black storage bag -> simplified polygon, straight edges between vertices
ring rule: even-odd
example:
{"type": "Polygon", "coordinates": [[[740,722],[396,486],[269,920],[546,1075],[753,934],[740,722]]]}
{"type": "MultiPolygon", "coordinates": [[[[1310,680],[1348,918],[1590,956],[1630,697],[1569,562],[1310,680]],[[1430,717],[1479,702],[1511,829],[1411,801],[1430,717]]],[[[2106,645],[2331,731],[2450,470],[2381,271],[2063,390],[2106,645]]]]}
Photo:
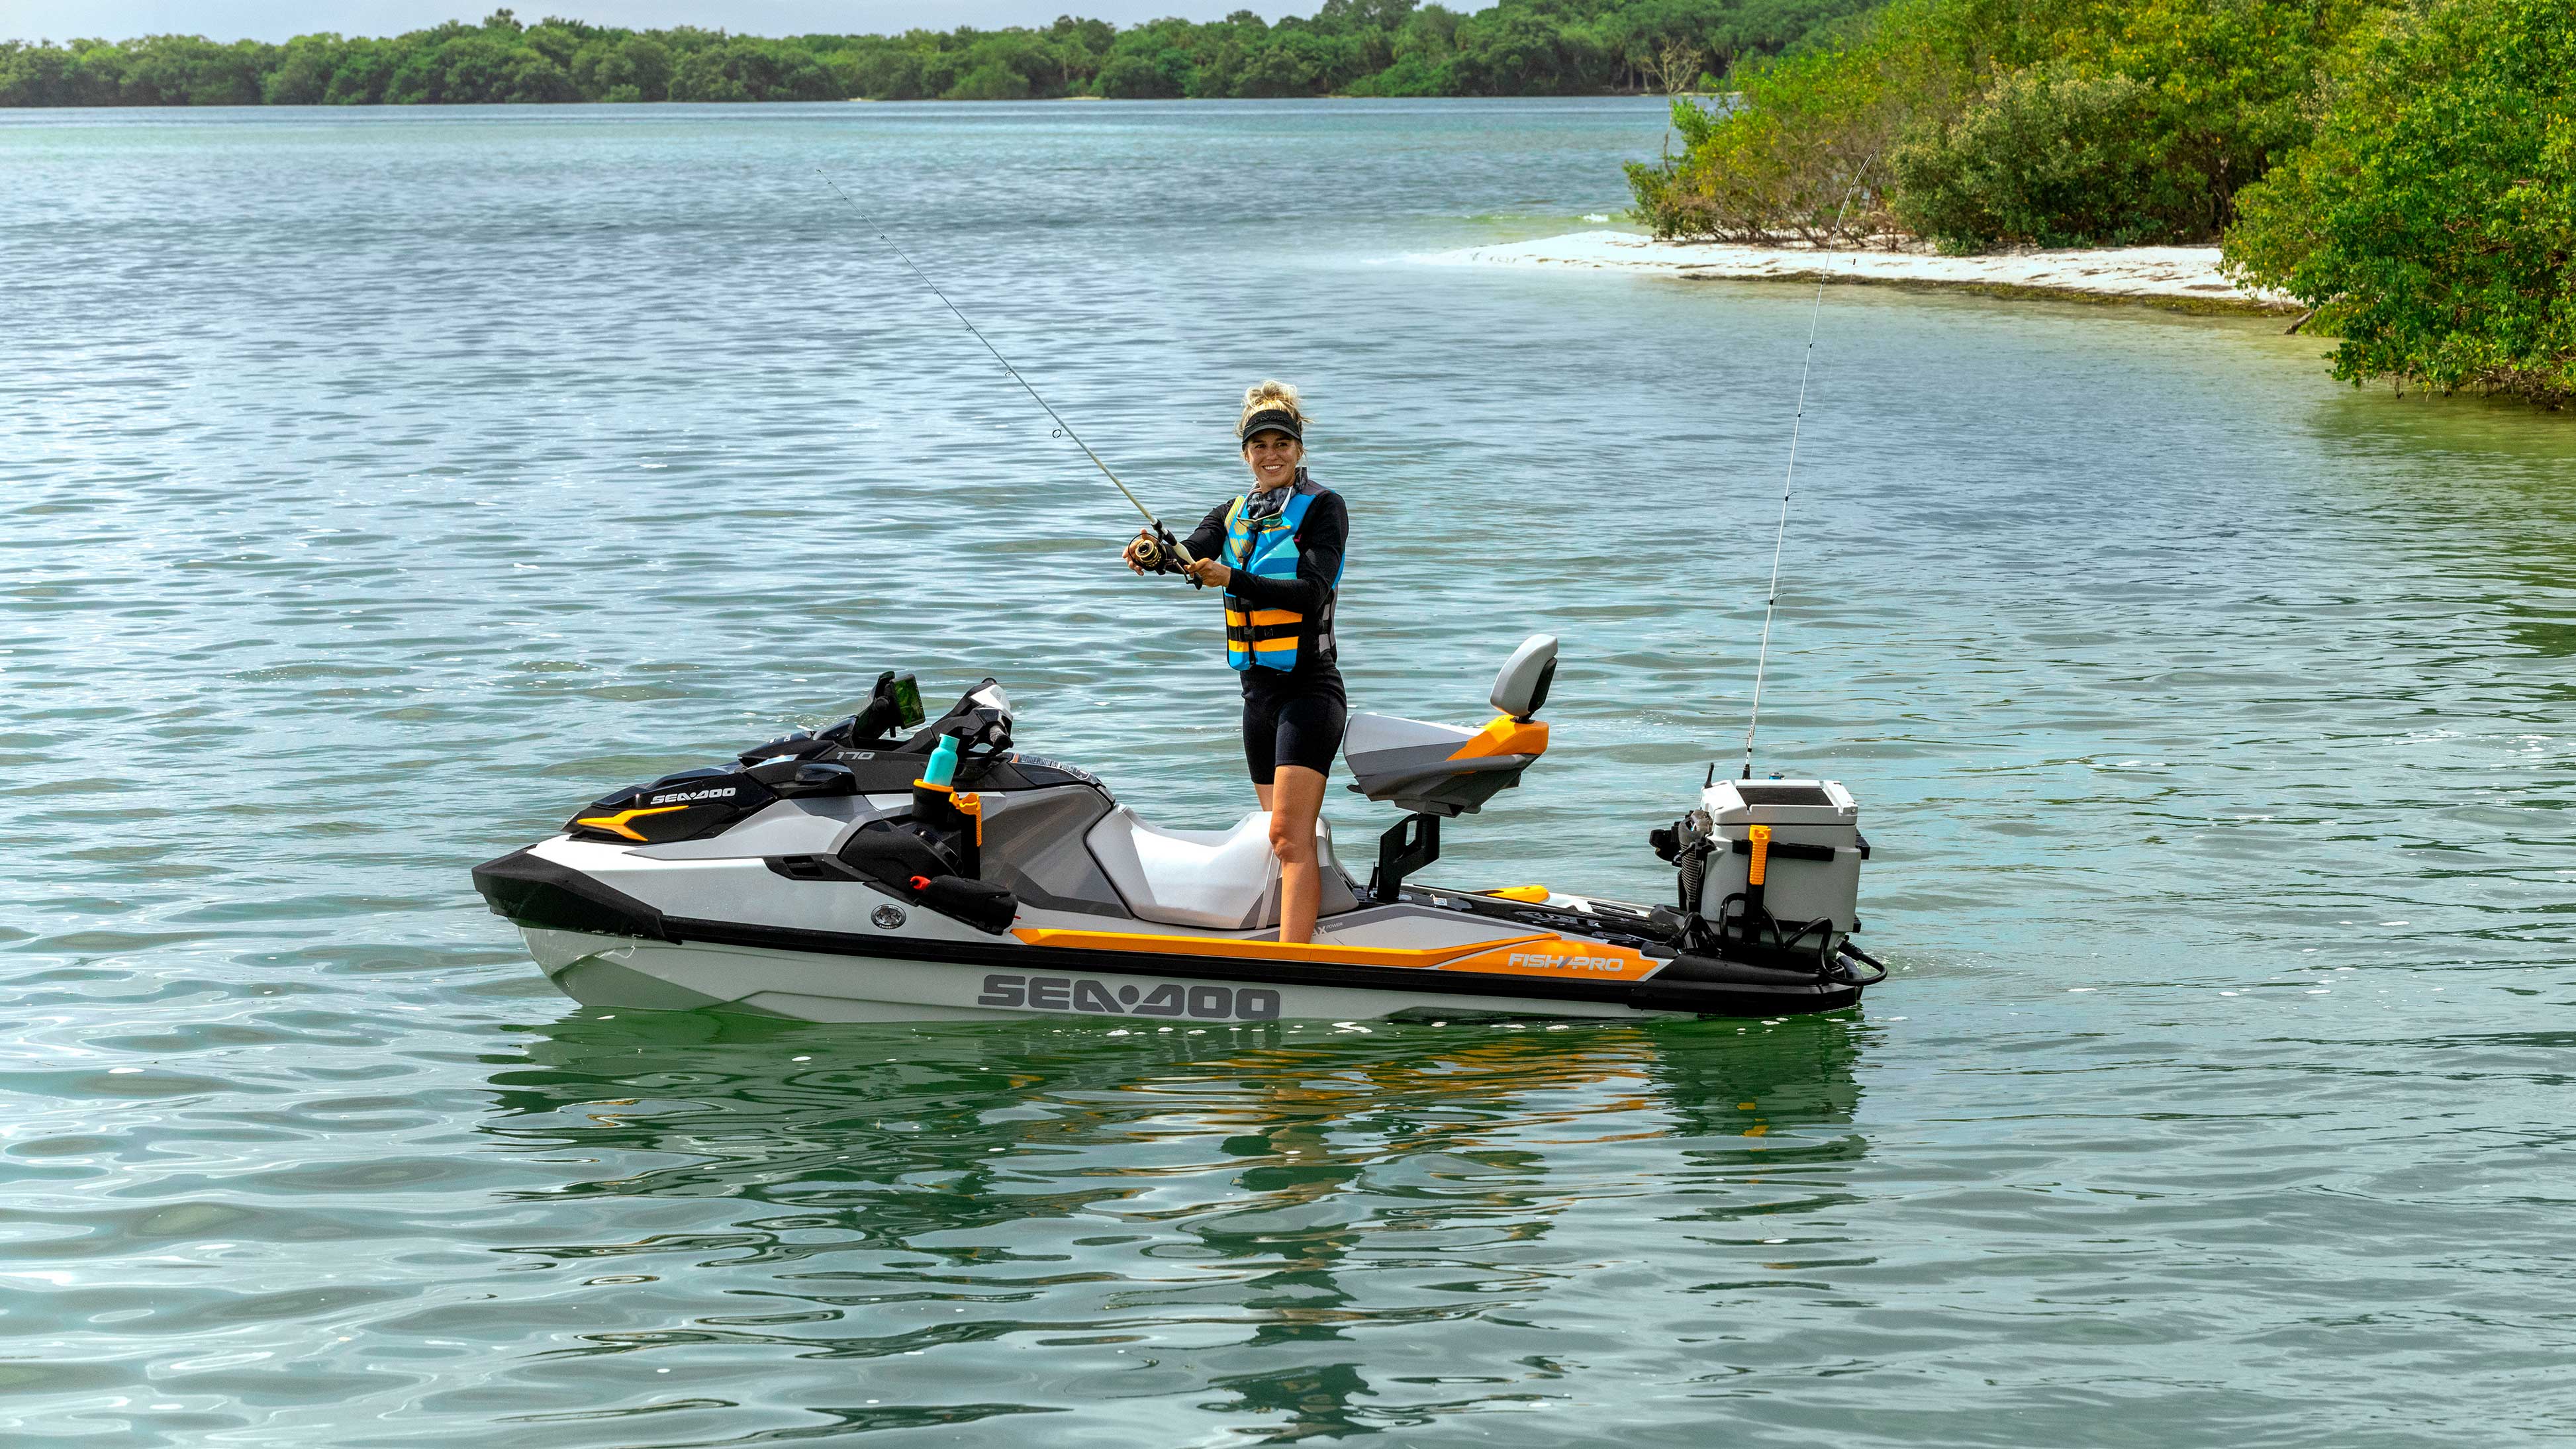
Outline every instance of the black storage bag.
{"type": "Polygon", "coordinates": [[[955,874],[954,864],[908,823],[877,821],[860,828],[839,853],[842,860],[869,877],[884,884],[904,898],[994,935],[1006,931],[1017,912],[1016,898],[1007,888],[955,874]]]}
{"type": "Polygon", "coordinates": [[[932,909],[991,934],[1001,934],[1009,927],[1017,912],[1016,898],[1008,889],[996,884],[954,876],[935,878],[918,896],[922,903],[932,909]]]}
{"type": "Polygon", "coordinates": [[[871,822],[855,833],[838,854],[842,860],[862,873],[910,897],[920,891],[913,883],[917,879],[925,882],[954,874],[954,863],[908,825],[882,820],[871,822]]]}

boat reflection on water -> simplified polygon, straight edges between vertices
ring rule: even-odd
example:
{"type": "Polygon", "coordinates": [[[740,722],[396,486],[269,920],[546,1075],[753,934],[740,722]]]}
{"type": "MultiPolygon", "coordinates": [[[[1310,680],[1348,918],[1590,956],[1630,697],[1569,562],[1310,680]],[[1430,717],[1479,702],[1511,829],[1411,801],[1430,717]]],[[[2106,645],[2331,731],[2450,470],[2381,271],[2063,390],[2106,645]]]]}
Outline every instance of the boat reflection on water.
{"type": "MultiPolygon", "coordinates": [[[[1780,1214],[1832,1217],[1850,1201],[1841,1183],[1862,1157],[1854,1070],[1870,1029],[1844,1016],[1620,1025],[1272,1026],[1136,1033],[1043,1023],[821,1031],[740,1018],[652,1014],[549,1026],[493,1078],[499,1110],[483,1128],[522,1155],[570,1169],[560,1184],[522,1196],[581,1238],[506,1248],[535,1267],[632,1284],[627,1309],[600,1295],[598,1329],[565,1336],[560,1354],[606,1354],[679,1341],[771,1350],[770,1384],[791,1359],[866,1358],[873,1408],[955,1420],[1096,1404],[1111,1371],[1121,1394],[1294,1437],[1417,1422],[1443,1404],[1541,1398],[1556,1370],[1527,1344],[1538,1320],[1602,1318],[1619,1264],[1740,1277],[1744,1243],[1778,1239],[1780,1214]]],[[[1589,1335],[1557,1333],[1559,1355],[1589,1335]]]]}

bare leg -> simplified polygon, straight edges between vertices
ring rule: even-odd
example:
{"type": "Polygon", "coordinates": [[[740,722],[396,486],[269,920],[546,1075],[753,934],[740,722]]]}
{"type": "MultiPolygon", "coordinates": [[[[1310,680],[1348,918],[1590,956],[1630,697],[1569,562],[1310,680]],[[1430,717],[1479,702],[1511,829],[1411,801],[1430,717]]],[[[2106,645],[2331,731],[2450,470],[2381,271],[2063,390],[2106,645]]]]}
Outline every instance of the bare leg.
{"type": "Polygon", "coordinates": [[[1320,864],[1315,842],[1326,778],[1323,772],[1301,766],[1279,766],[1274,786],[1260,790],[1265,808],[1271,809],[1270,840],[1281,867],[1282,885],[1280,942],[1296,944],[1311,943],[1321,895],[1320,864]]]}

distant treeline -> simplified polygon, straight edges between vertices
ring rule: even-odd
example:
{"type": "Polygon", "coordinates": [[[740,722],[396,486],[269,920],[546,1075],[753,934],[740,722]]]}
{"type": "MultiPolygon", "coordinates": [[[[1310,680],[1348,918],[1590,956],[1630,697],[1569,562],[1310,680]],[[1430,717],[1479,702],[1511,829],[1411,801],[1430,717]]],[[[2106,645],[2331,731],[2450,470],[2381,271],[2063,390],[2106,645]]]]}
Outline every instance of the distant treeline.
{"type": "Polygon", "coordinates": [[[1507,0],[1471,14],[1413,0],[1326,0],[1314,16],[1267,23],[1248,10],[1206,24],[1167,18],[1122,30],[1104,21],[1062,17],[1046,28],[760,38],[690,27],[639,31],[552,17],[524,26],[510,10],[388,38],[311,34],[277,44],[162,34],[128,41],[0,42],[0,106],[48,106],[769,101],[1065,98],[1160,99],[1217,97],[1547,95],[1690,89],[1744,56],[1780,53],[1827,23],[1869,8],[1877,0],[1507,0]]]}

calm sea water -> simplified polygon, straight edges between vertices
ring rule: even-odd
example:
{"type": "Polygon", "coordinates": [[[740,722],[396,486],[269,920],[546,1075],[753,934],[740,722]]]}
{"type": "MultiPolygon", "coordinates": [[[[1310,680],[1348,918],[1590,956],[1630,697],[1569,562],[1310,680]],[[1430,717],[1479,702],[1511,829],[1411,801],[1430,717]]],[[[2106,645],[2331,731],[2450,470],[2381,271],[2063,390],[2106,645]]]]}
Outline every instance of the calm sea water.
{"type": "MultiPolygon", "coordinates": [[[[2576,424],[2486,405],[2341,390],[2277,323],[1839,289],[1825,299],[1759,764],[1847,780],[1873,840],[1863,938],[1897,967],[1860,1016],[1627,1027],[1308,1027],[1116,1036],[1096,1027],[826,1028],[582,1011],[549,990],[465,875],[607,788],[844,713],[887,666],[944,695],[1001,675],[1030,748],[1085,761],[1155,820],[1221,825],[1248,808],[1212,602],[1113,565],[1134,519],[817,176],[861,199],[1157,505],[1185,518],[1234,490],[1233,400],[1264,374],[1309,390],[1315,466],[1355,514],[1344,637],[1358,707],[1474,721],[1491,667],[1527,632],[1564,637],[1549,761],[1451,838],[1437,880],[1662,894],[1645,840],[1739,744],[1809,295],[1804,289],[1421,266],[1420,253],[1568,228],[1623,201],[1618,164],[1661,143],[1652,102],[20,114],[0,119],[0,843],[0,1413],[10,1444],[225,1445],[1257,1444],[1384,1435],[1401,1444],[2348,1446],[2555,1443],[2576,1436],[2571,755],[2576,424]]],[[[1331,809],[1353,851],[1388,820],[1344,795],[1331,809]]]]}

